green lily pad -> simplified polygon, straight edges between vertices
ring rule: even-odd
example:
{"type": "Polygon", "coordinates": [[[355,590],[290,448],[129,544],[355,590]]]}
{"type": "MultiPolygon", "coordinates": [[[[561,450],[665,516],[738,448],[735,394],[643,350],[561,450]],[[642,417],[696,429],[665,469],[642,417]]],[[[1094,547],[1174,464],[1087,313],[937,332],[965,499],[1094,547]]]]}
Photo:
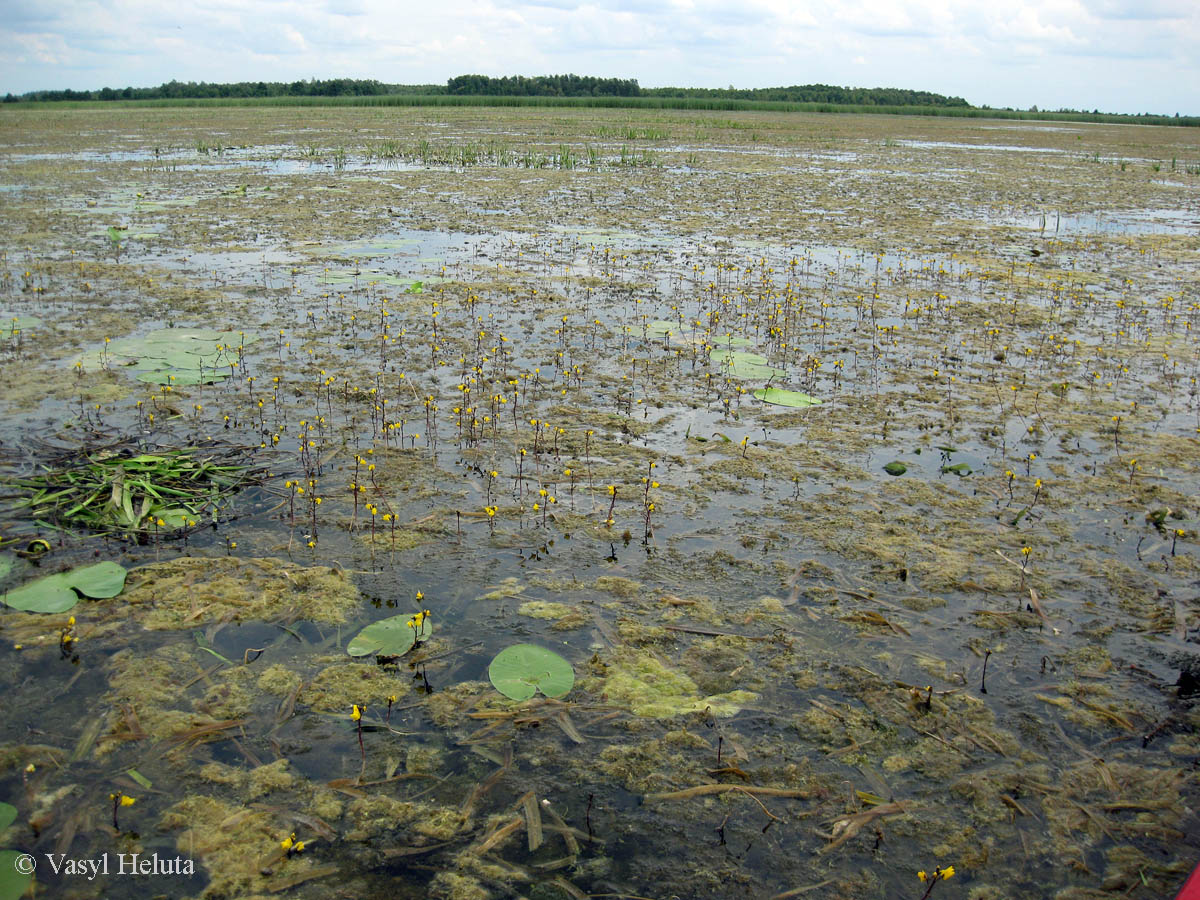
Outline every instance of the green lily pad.
{"type": "Polygon", "coordinates": [[[530,699],[539,690],[547,697],[558,698],[566,695],[574,685],[574,672],[569,662],[553,651],[531,644],[517,644],[504,649],[492,661],[489,667],[489,679],[495,688],[509,698],[520,701],[530,699]]]}
{"type": "Polygon", "coordinates": [[[718,336],[710,338],[710,343],[716,346],[726,348],[739,348],[752,346],[753,342],[750,339],[738,336],[728,335],[723,336],[718,336]]]}
{"type": "Polygon", "coordinates": [[[3,602],[12,608],[30,612],[57,613],[65,612],[74,607],[79,600],[79,594],[100,600],[118,595],[125,585],[126,569],[115,562],[105,561],[70,571],[37,579],[3,595],[3,602]]]}
{"type": "Polygon", "coordinates": [[[16,820],[17,814],[17,808],[6,802],[0,802],[0,831],[2,831],[10,826],[16,820]]]}
{"type": "Polygon", "coordinates": [[[800,392],[774,388],[763,388],[752,392],[756,399],[771,404],[794,408],[803,408],[815,405],[820,405],[822,401],[807,394],[800,392]]]}
{"type": "Polygon", "coordinates": [[[767,358],[758,354],[741,350],[713,350],[710,355],[712,363],[723,369],[729,377],[738,378],[768,379],[772,377],[786,376],[786,371],[769,365],[767,358]]]}
{"type": "Polygon", "coordinates": [[[76,605],[80,598],[71,587],[64,574],[58,574],[37,579],[5,594],[2,599],[9,607],[24,611],[48,613],[59,613],[68,611],[76,605]]]}
{"type": "Polygon", "coordinates": [[[11,338],[23,333],[31,332],[43,326],[43,320],[34,316],[20,315],[22,316],[11,316],[0,319],[0,324],[11,338]]]}
{"type": "Polygon", "coordinates": [[[227,372],[209,370],[205,372],[179,369],[162,369],[164,370],[144,371],[137,373],[137,380],[151,384],[187,386],[201,384],[212,384],[222,381],[228,377],[227,372]]]}
{"type": "Polygon", "coordinates": [[[126,578],[127,570],[116,562],[104,561],[64,573],[71,586],[85,596],[97,599],[113,598],[123,590],[126,578]]]}
{"type": "Polygon", "coordinates": [[[944,474],[953,474],[959,477],[963,477],[971,474],[972,470],[968,463],[963,462],[950,465],[943,465],[940,471],[944,474]]]}
{"type": "Polygon", "coordinates": [[[413,620],[412,614],[403,614],[380,620],[366,627],[348,643],[347,652],[352,656],[358,657],[371,655],[377,653],[384,656],[400,656],[412,649],[418,639],[427,639],[432,633],[432,621],[426,616],[419,630],[409,623],[413,620]]]}
{"type": "Polygon", "coordinates": [[[190,385],[215,382],[229,376],[229,365],[238,359],[238,349],[255,343],[259,336],[250,333],[197,328],[168,328],[154,331],[142,336],[118,339],[86,354],[77,361],[90,370],[104,366],[133,366],[138,378],[149,383],[190,385]]]}
{"type": "Polygon", "coordinates": [[[32,878],[32,874],[24,874],[16,868],[25,861],[27,855],[15,850],[0,850],[0,900],[18,900],[28,891],[32,878]]]}
{"type": "Polygon", "coordinates": [[[6,556],[0,556],[0,579],[7,577],[13,566],[13,558],[6,556]]]}
{"type": "Polygon", "coordinates": [[[900,476],[906,473],[907,469],[906,465],[898,461],[893,461],[882,467],[884,471],[891,476],[900,476]]]}

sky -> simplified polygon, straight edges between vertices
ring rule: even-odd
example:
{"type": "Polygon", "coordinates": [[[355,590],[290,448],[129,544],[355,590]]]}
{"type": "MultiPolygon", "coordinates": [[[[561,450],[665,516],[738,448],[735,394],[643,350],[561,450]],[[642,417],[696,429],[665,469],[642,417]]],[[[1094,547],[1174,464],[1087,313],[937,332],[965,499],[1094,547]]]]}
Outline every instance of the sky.
{"type": "Polygon", "coordinates": [[[597,0],[581,3],[570,0],[436,0],[183,0],[0,0],[0,94],[42,89],[156,86],[167,81],[291,81],[310,78],[351,77],[409,84],[443,83],[455,75],[573,74],[637,79],[642,86],[764,87],[814,83],[928,90],[996,107],[1200,114],[1200,0],[686,0],[597,0]]]}

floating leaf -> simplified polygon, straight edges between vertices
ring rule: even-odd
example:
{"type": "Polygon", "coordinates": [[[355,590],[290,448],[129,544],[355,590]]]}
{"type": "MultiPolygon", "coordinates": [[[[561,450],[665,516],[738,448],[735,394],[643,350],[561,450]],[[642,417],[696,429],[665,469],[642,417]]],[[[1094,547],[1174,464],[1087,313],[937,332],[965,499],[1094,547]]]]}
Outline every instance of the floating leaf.
{"type": "Polygon", "coordinates": [[[756,399],[770,404],[796,408],[803,408],[815,405],[820,405],[822,401],[805,393],[775,388],[763,388],[752,392],[756,399]]]}
{"type": "Polygon", "coordinates": [[[116,562],[105,561],[74,570],[64,574],[71,586],[87,597],[102,599],[114,597],[124,588],[127,570],[116,562]]]}
{"type": "Polygon", "coordinates": [[[37,579],[7,593],[2,599],[11,608],[30,612],[59,613],[68,611],[78,603],[80,597],[71,588],[69,583],[63,573],[37,579]]]}
{"type": "Polygon", "coordinates": [[[366,627],[348,643],[347,652],[352,656],[359,657],[378,653],[384,656],[400,656],[412,649],[418,638],[425,639],[431,635],[433,626],[429,618],[425,616],[419,630],[412,625],[413,615],[402,614],[380,620],[366,627]]]}
{"type": "Polygon", "coordinates": [[[0,579],[6,578],[13,566],[13,561],[11,557],[4,556],[0,558],[0,579]]]}
{"type": "Polygon", "coordinates": [[[907,466],[899,461],[893,461],[882,467],[884,471],[891,476],[899,476],[905,474],[907,470],[907,466]]]}
{"type": "Polygon", "coordinates": [[[944,474],[952,474],[961,477],[971,474],[972,470],[968,463],[963,462],[950,465],[943,465],[940,471],[944,474]]]}
{"type": "Polygon", "coordinates": [[[716,336],[709,339],[711,345],[731,348],[746,347],[753,346],[753,342],[747,338],[736,336],[727,335],[725,336],[716,336]]]}
{"type": "Polygon", "coordinates": [[[771,367],[766,357],[746,351],[738,350],[714,350],[710,355],[711,362],[720,367],[729,377],[740,378],[768,379],[772,377],[781,377],[787,374],[785,370],[771,367]]]}
{"type": "Polygon", "coordinates": [[[2,831],[10,826],[16,820],[17,814],[17,808],[6,802],[0,802],[0,831],[2,831]]]}
{"type": "Polygon", "coordinates": [[[63,573],[44,577],[28,583],[10,592],[3,598],[5,603],[12,608],[31,612],[54,613],[66,612],[75,606],[79,599],[79,594],[98,599],[113,598],[123,589],[127,570],[115,562],[105,561],[63,573]]]}
{"type": "Polygon", "coordinates": [[[15,850],[0,850],[0,900],[18,900],[28,891],[32,878],[32,874],[24,874],[17,866],[23,866],[28,859],[27,855],[15,850]]]}
{"type": "Polygon", "coordinates": [[[165,385],[180,385],[180,386],[217,383],[228,377],[228,372],[216,371],[210,369],[201,374],[198,370],[194,371],[179,369],[160,370],[140,372],[137,376],[137,380],[147,383],[165,385]]]}
{"type": "Polygon", "coordinates": [[[517,644],[504,649],[494,658],[489,667],[489,679],[496,689],[509,698],[520,701],[530,699],[539,689],[546,697],[557,698],[566,695],[574,685],[574,672],[569,662],[553,651],[531,644],[517,644]]]}
{"type": "Polygon", "coordinates": [[[169,383],[168,375],[174,376],[177,384],[209,383],[228,377],[230,366],[238,360],[240,349],[256,342],[258,337],[250,333],[196,328],[168,328],[157,330],[142,336],[125,338],[113,341],[77,360],[89,369],[93,368],[134,365],[136,372],[153,373],[138,376],[141,381],[164,384],[169,383]]]}
{"type": "Polygon", "coordinates": [[[33,331],[42,327],[44,323],[40,318],[34,316],[22,315],[20,316],[10,316],[0,319],[0,324],[2,324],[5,332],[12,338],[24,332],[28,332],[33,331]]]}

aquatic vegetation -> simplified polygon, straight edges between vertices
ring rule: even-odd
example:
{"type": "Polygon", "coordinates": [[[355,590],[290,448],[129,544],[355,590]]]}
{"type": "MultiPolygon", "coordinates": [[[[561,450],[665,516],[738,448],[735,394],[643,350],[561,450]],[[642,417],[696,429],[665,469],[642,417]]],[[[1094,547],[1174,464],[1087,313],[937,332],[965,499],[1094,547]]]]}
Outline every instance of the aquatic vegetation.
{"type": "Polygon", "coordinates": [[[78,366],[85,369],[129,367],[139,381],[165,385],[191,385],[214,383],[230,377],[238,371],[245,348],[258,340],[258,335],[242,332],[225,332],[209,329],[166,328],[152,331],[142,336],[105,341],[100,349],[78,359],[78,366]]]}
{"type": "Polygon", "coordinates": [[[15,503],[44,526],[67,529],[83,529],[106,534],[127,535],[143,541],[173,536],[216,522],[222,510],[239,490],[260,480],[264,471],[246,460],[246,449],[211,444],[206,450],[192,449],[126,455],[118,450],[95,451],[82,457],[45,467],[42,473],[14,478],[12,483],[28,494],[15,503]]]}
{"type": "Polygon", "coordinates": [[[6,900],[18,900],[26,894],[32,881],[32,869],[28,872],[23,871],[29,858],[28,855],[16,850],[0,849],[0,865],[4,866],[0,873],[0,896],[6,900]]]}
{"type": "MultiPolygon", "coordinates": [[[[82,563],[125,528],[126,590],[77,616],[4,612],[12,713],[0,756],[49,844],[88,855],[110,838],[104,798],[118,789],[140,798],[124,827],[181,829],[205,872],[185,893],[323,896],[333,870],[357,893],[576,895],[621,890],[656,895],[918,894],[912,872],[949,859],[979,897],[1100,892],[1168,897],[1181,877],[1197,787],[1186,775],[1197,746],[1186,660],[1200,621],[1188,588],[1196,577],[1196,303],[1187,134],[1140,127],[1047,131],[1013,123],[665,112],[419,109],[384,117],[367,108],[292,116],[277,110],[152,110],[134,126],[96,109],[86,131],[22,108],[12,121],[28,148],[7,155],[0,272],[10,369],[1,457],[9,490],[0,540],[19,580],[82,563]],[[35,517],[12,480],[81,463],[227,446],[258,473],[214,504],[195,494],[195,527],[176,528],[132,490],[128,525],[66,528],[61,516],[91,494],[35,517]],[[520,701],[482,680],[493,649],[520,641],[558,650],[579,681],[556,699],[519,677],[520,701]],[[217,135],[232,150],[164,168],[153,150],[181,134],[217,135]],[[408,656],[346,653],[389,616],[408,656]],[[438,629],[429,626],[406,583],[437,597],[438,629]],[[115,221],[130,226],[115,248],[104,232],[115,221]],[[1177,158],[1152,181],[1147,160],[1177,158]]],[[[85,509],[125,509],[109,480],[85,509]]]]}
{"type": "Polygon", "coordinates": [[[127,570],[116,562],[106,561],[40,578],[8,591],[0,597],[8,607],[25,611],[45,613],[60,613],[70,611],[82,597],[105,599],[115,597],[124,589],[127,570]]]}
{"type": "MultiPolygon", "coordinates": [[[[33,867],[27,866],[28,857],[16,850],[8,850],[0,849],[0,864],[4,865],[0,872],[0,897],[4,900],[16,900],[26,894],[32,880],[33,867]]],[[[16,821],[18,814],[17,808],[6,802],[0,802],[0,834],[16,821]]]]}
{"type": "Polygon", "coordinates": [[[819,405],[822,401],[802,392],[773,388],[764,388],[753,391],[753,397],[769,404],[793,408],[802,408],[819,405]]]}
{"type": "Polygon", "coordinates": [[[390,656],[400,656],[409,652],[422,641],[427,639],[433,634],[433,625],[430,612],[426,610],[412,615],[399,615],[379,620],[364,628],[347,644],[347,652],[352,656],[359,657],[371,655],[390,656]]]}
{"type": "Polygon", "coordinates": [[[561,698],[570,692],[575,683],[574,672],[569,662],[553,651],[533,644],[518,644],[507,647],[495,656],[488,667],[489,679],[499,692],[513,700],[522,701],[530,699],[538,692],[549,698],[561,698]]]}
{"type": "Polygon", "coordinates": [[[617,649],[594,662],[592,674],[581,683],[582,688],[600,697],[606,702],[620,705],[640,717],[669,719],[689,713],[707,713],[720,717],[734,716],[745,706],[754,702],[759,696],[751,691],[738,689],[704,697],[690,677],[665,665],[651,652],[631,649],[617,649]]]}
{"type": "Polygon", "coordinates": [[[231,621],[292,621],[300,619],[333,624],[345,622],[351,610],[361,603],[361,594],[342,570],[323,566],[305,566],[274,558],[234,557],[183,557],[139,567],[131,572],[125,592],[116,603],[96,610],[100,615],[124,621],[131,617],[147,628],[157,630],[192,628],[209,623],[231,621]]]}

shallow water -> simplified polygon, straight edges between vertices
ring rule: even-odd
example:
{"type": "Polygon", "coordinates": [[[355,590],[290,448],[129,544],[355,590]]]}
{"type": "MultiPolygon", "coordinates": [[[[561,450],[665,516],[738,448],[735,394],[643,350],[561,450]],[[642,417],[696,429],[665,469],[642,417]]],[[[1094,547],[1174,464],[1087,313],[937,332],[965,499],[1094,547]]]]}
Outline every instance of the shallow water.
{"type": "MultiPolygon", "coordinates": [[[[355,155],[331,169],[310,148],[359,147],[356,127],[412,145],[438,131],[477,141],[502,130],[517,153],[578,152],[628,113],[473,110],[391,114],[153,110],[131,131],[82,135],[65,120],[7,118],[2,179],[18,188],[0,214],[5,256],[0,313],[43,320],[7,336],[1,458],[13,495],[2,525],[11,586],[100,556],[131,569],[125,593],[75,607],[78,663],[59,653],[64,616],[2,613],[6,697],[0,796],[19,810],[5,845],[37,854],[180,853],[197,864],[193,882],[157,875],[154,890],[182,895],[415,896],[773,896],[816,884],[814,896],[920,896],[916,871],[954,864],[944,896],[1161,896],[1175,889],[1196,857],[1197,711],[1173,683],[1196,645],[1197,349],[1195,179],[1164,187],[1148,166],[1062,165],[1061,154],[1196,159],[1195,136],[1170,129],[1083,128],[1037,135],[1055,154],[992,146],[973,170],[957,168],[984,126],[877,118],[653,116],[659,164],[635,167],[391,166],[355,155]],[[56,530],[25,515],[15,482],[74,455],[190,447],[247,448],[271,474],[219,507],[213,525],[132,540],[56,530]],[[228,378],[167,390],[137,381],[103,341],[198,326],[249,335],[228,378]],[[518,707],[487,684],[491,657],[518,641],[554,648],[576,671],[571,694],[518,707]],[[434,636],[390,667],[348,657],[345,645],[367,623],[430,608],[434,636]],[[730,378],[711,351],[734,338],[787,373],[769,382],[824,401],[800,411],[758,402],[761,380],[730,378]],[[217,131],[240,149],[215,157],[187,149],[217,131]],[[113,830],[107,797],[117,789],[138,797],[113,830]],[[53,549],[35,563],[13,554],[41,535],[53,549]],[[1030,223],[1028,209],[1060,211],[1058,233],[1030,223]],[[172,168],[145,165],[152,147],[171,146],[172,168]],[[284,857],[278,846],[293,830],[309,849],[284,857]],[[1010,194],[1022,182],[1040,184],[1037,200],[1010,194]],[[351,706],[365,706],[361,748],[351,706]]],[[[145,896],[145,883],[112,876],[92,884],[40,868],[49,896],[145,896]]]]}

